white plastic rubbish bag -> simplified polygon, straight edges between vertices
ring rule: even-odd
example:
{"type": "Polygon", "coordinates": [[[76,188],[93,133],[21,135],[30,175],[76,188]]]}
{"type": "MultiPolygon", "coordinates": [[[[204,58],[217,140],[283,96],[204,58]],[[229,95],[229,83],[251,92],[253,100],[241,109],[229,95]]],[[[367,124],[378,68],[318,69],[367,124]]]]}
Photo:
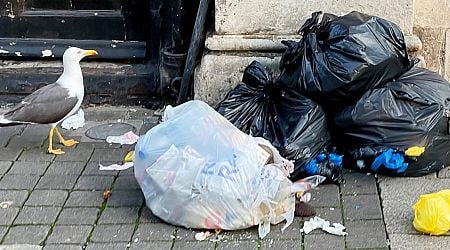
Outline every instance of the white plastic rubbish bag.
{"type": "Polygon", "coordinates": [[[293,168],[293,164],[280,156],[277,150],[266,140],[252,137],[240,131],[223,117],[202,101],[191,101],[174,108],[169,106],[164,113],[164,122],[156,126],[139,139],[135,149],[134,165],[136,178],[144,194],[147,205],[155,215],[169,223],[190,228],[236,230],[259,225],[259,234],[262,239],[270,230],[270,224],[276,224],[286,220],[286,228],[293,221],[295,202],[294,193],[313,187],[323,181],[324,177],[315,177],[316,183],[302,182],[293,184],[287,177],[293,168]]]}

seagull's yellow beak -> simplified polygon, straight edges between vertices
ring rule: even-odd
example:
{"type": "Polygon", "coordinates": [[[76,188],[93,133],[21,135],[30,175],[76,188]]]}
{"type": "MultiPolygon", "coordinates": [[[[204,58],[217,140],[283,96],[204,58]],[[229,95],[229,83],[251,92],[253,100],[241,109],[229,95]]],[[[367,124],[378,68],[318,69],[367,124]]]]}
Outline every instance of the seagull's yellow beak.
{"type": "Polygon", "coordinates": [[[86,50],[84,54],[86,56],[94,56],[98,55],[98,52],[95,50],[86,50]]]}

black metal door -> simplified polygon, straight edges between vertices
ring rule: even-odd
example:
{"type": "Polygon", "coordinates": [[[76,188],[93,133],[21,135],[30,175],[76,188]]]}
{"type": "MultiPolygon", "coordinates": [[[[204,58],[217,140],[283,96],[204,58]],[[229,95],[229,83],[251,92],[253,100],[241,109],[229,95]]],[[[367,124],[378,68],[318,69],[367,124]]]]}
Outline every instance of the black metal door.
{"type": "Polygon", "coordinates": [[[148,53],[146,44],[149,40],[150,26],[150,0],[0,0],[0,57],[60,57],[65,49],[69,46],[76,46],[86,48],[93,48],[99,51],[99,58],[118,59],[143,59],[148,53]]]}

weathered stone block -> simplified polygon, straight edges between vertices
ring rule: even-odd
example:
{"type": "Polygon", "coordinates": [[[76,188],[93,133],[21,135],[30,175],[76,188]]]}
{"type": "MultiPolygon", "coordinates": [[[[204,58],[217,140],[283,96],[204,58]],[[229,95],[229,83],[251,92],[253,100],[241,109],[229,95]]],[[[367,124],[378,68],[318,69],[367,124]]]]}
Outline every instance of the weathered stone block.
{"type": "Polygon", "coordinates": [[[213,106],[217,105],[226,95],[231,90],[241,81],[244,69],[254,60],[256,60],[271,68],[276,69],[278,68],[279,58],[269,54],[263,55],[252,55],[248,56],[228,55],[206,55],[202,58],[201,67],[197,68],[195,75],[195,85],[194,83],[195,98],[204,101],[213,106]]]}
{"type": "Polygon", "coordinates": [[[354,10],[388,19],[396,23],[402,28],[405,33],[411,33],[413,26],[413,0],[407,0],[393,1],[383,0],[378,2],[367,0],[328,0],[324,1],[318,0],[301,1],[293,0],[286,0],[282,1],[274,0],[268,0],[263,2],[258,0],[217,0],[215,5],[216,9],[215,14],[215,24],[216,32],[220,34],[294,34],[311,14],[312,12],[321,11],[342,15],[354,10]]]}

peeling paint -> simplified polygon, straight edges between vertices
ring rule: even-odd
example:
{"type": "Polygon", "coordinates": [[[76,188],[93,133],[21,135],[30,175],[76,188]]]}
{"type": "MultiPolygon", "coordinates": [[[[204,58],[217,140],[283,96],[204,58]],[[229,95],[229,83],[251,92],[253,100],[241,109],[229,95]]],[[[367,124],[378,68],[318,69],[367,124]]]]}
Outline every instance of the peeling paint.
{"type": "Polygon", "coordinates": [[[18,57],[22,56],[21,52],[15,52],[16,56],[20,56],[18,57]]]}
{"type": "Polygon", "coordinates": [[[0,49],[0,55],[1,53],[8,54],[9,52],[10,51],[0,49]]]}
{"type": "Polygon", "coordinates": [[[52,56],[53,52],[52,54],[52,51],[47,49],[48,50],[45,50],[41,51],[42,55],[42,57],[48,57],[52,56]]]}

